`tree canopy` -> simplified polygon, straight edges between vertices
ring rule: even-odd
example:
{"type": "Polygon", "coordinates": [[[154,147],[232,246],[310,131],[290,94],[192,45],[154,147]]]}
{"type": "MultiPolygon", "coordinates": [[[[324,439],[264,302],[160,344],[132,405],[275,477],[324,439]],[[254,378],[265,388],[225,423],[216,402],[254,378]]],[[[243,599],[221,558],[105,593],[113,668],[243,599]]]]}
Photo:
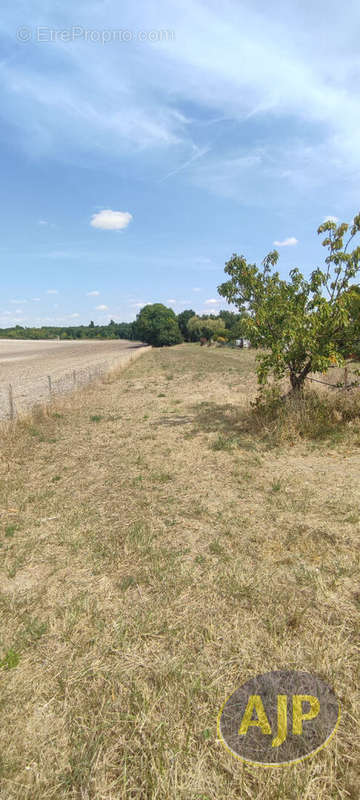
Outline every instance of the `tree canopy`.
{"type": "Polygon", "coordinates": [[[159,303],[147,305],[137,315],[135,325],[135,329],[138,339],[156,347],[166,346],[181,343],[182,339],[176,315],[173,310],[159,303]]]}
{"type": "Polygon", "coordinates": [[[226,331],[224,323],[220,317],[216,318],[205,317],[201,318],[196,315],[188,320],[188,331],[191,339],[197,341],[202,337],[205,337],[210,340],[219,336],[226,338],[226,331]]]}
{"type": "Polygon", "coordinates": [[[190,337],[187,325],[188,321],[195,315],[195,311],[191,309],[187,309],[178,314],[177,318],[179,327],[181,334],[185,341],[189,341],[190,337]]]}

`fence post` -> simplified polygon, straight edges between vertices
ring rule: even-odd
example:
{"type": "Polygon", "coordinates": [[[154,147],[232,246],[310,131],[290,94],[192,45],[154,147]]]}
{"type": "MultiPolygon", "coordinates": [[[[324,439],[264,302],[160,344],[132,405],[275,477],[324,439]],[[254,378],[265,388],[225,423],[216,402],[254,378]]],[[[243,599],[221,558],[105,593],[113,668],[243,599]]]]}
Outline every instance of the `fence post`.
{"type": "Polygon", "coordinates": [[[349,367],[345,366],[344,371],[344,386],[345,390],[347,389],[348,385],[348,368],[349,367]]]}
{"type": "Polygon", "coordinates": [[[48,378],[49,393],[50,401],[52,398],[52,389],[51,376],[49,375],[47,376],[48,378]]]}
{"type": "Polygon", "coordinates": [[[10,419],[14,419],[15,415],[15,411],[13,395],[13,391],[12,384],[9,384],[8,390],[9,394],[9,407],[10,419]]]}

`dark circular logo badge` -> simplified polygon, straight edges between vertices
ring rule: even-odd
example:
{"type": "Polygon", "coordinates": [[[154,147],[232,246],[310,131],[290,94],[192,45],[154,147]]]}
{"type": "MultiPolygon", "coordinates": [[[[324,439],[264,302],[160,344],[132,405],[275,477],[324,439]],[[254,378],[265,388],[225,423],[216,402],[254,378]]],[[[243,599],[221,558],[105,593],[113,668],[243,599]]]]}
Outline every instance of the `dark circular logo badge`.
{"type": "Polygon", "coordinates": [[[296,763],[316,753],[328,743],[337,729],[340,719],[340,705],[333,691],[318,677],[305,672],[278,670],[254,677],[239,688],[229,697],[221,709],[218,718],[218,735],[223,744],[232,755],[255,765],[268,766],[278,766],[296,763]]]}

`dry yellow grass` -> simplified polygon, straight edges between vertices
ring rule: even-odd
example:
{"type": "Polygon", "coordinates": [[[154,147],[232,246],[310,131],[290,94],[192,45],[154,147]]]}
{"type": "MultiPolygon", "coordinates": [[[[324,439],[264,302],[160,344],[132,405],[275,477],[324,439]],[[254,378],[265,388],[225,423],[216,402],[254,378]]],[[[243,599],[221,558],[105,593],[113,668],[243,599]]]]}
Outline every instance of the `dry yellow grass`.
{"type": "Polygon", "coordinates": [[[220,800],[330,800],[359,798],[359,642],[360,616],[359,541],[360,519],[358,432],[345,425],[342,441],[285,443],[276,447],[242,423],[249,399],[255,397],[254,353],[184,346],[151,352],[124,371],[17,425],[3,437],[1,495],[0,768],[1,800],[220,800]],[[330,745],[313,758],[297,766],[269,770],[247,766],[232,758],[217,740],[216,720],[219,709],[228,695],[253,675],[282,667],[318,673],[334,689],[342,705],[341,727],[330,745]]]}

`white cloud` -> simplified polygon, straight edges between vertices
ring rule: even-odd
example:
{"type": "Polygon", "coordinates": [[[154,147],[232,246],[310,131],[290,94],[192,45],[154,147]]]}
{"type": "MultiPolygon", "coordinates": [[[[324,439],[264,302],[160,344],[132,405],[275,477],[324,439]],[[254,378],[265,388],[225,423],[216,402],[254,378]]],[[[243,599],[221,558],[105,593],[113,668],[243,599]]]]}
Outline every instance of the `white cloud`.
{"type": "Polygon", "coordinates": [[[127,227],[133,218],[129,212],[115,211],[107,209],[92,215],[91,226],[97,228],[105,230],[120,230],[127,227]]]}
{"type": "Polygon", "coordinates": [[[212,298],[211,298],[205,301],[206,306],[207,305],[215,305],[219,303],[220,301],[216,299],[212,298]]]}
{"type": "Polygon", "coordinates": [[[289,237],[282,241],[275,240],[273,243],[276,246],[281,247],[290,246],[294,246],[298,244],[298,240],[294,237],[289,237]]]}
{"type": "Polygon", "coordinates": [[[78,313],[73,313],[69,315],[71,316],[69,317],[73,318],[77,318],[81,315],[78,313]]]}
{"type": "Polygon", "coordinates": [[[49,289],[45,292],[48,294],[56,295],[58,294],[58,290],[53,289],[49,289]]]}
{"type": "Polygon", "coordinates": [[[197,292],[198,292],[202,290],[198,287],[196,287],[192,289],[194,290],[192,291],[197,292]]]}
{"type": "Polygon", "coordinates": [[[103,311],[108,310],[108,306],[103,304],[102,304],[98,306],[97,305],[96,310],[101,311],[103,311]]]}
{"type": "Polygon", "coordinates": [[[339,218],[337,216],[333,216],[332,215],[325,217],[323,221],[324,223],[328,221],[337,223],[339,222],[339,218]]]}
{"type": "Polygon", "coordinates": [[[176,300],[174,299],[168,299],[167,302],[168,303],[172,304],[176,304],[176,300]]]}
{"type": "Polygon", "coordinates": [[[13,299],[9,301],[14,304],[22,304],[27,303],[27,300],[25,299],[13,299]]]}
{"type": "Polygon", "coordinates": [[[15,309],[15,313],[17,314],[21,314],[23,313],[22,309],[15,309]]]}
{"type": "Polygon", "coordinates": [[[42,219],[38,221],[38,224],[44,226],[48,225],[49,224],[48,221],[42,219]]]}
{"type": "Polygon", "coordinates": [[[36,302],[40,302],[40,298],[36,297],[31,299],[33,300],[31,301],[36,302]]]}
{"type": "Polygon", "coordinates": [[[86,296],[97,296],[101,293],[99,291],[95,290],[93,291],[88,292],[87,291],[86,296]]]}

